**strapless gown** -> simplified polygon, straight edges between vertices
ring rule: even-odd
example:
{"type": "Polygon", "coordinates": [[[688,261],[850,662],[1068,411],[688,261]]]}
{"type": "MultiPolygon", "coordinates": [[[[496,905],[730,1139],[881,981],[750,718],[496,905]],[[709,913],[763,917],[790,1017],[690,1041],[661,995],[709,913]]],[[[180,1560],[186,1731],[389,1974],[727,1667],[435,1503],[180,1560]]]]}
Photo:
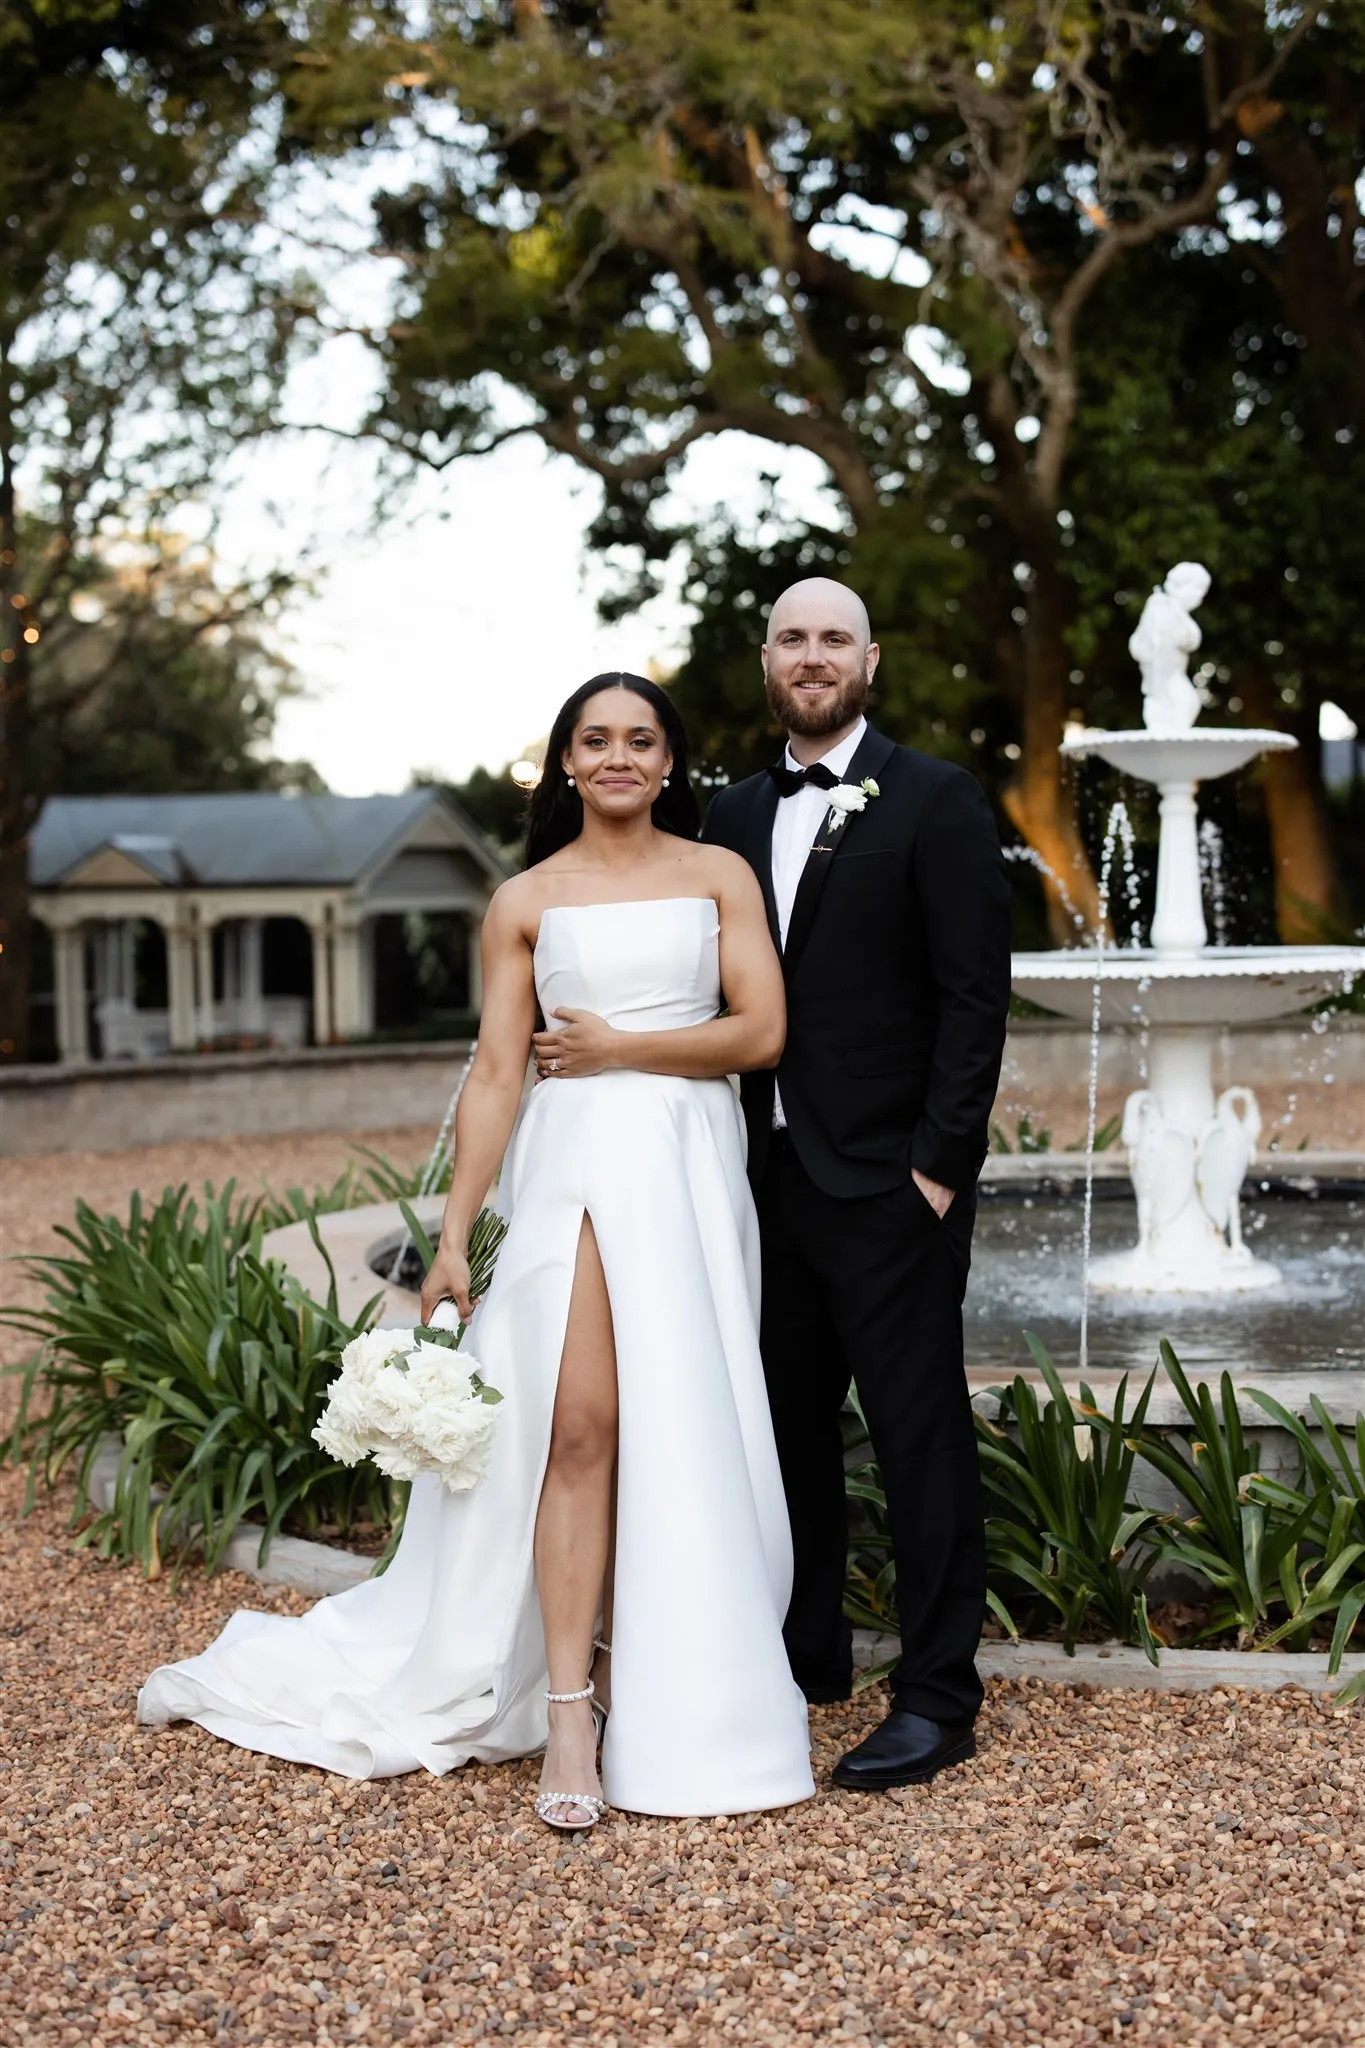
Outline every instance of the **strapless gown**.
{"type": "MultiPolygon", "coordinates": [[[[532,1091],[507,1154],[498,1200],[510,1223],[493,1282],[465,1340],[504,1397],[486,1479],[468,1494],[449,1496],[432,1477],[415,1482],[402,1542],[388,1571],[291,1618],[239,1610],[202,1655],[155,1671],[139,1694],[138,1719],[152,1725],[185,1718],[240,1746],[361,1779],[515,1758],[546,1741],[546,1662],[533,1569],[533,1536],[583,1214],[591,1216],[611,1300],[619,1383],[618,1511],[610,1716],[603,1751],[603,1788],[612,1806],[659,1815],[707,1815],[782,1807],[813,1795],[805,1703],[790,1674],[780,1631],[790,1592],[791,1541],[757,1343],[758,1245],[737,1100],[729,1083],[614,1072],[590,1079],[544,1081],[532,1091]]],[[[584,1007],[628,1031],[692,1026],[715,1017],[720,1003],[717,910],[709,898],[552,908],[543,915],[534,961],[541,1010],[584,1007]]]]}

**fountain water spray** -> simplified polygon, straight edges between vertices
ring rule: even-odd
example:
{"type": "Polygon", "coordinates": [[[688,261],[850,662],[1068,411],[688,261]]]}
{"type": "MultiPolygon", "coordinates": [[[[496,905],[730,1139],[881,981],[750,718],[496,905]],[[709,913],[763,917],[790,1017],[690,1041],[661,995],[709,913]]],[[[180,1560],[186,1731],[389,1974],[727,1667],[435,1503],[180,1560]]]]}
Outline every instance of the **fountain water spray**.
{"type": "Polygon", "coordinates": [[[1066,912],[1077,930],[1084,933],[1086,922],[1083,913],[1078,910],[1064,883],[1049,863],[1034,848],[1017,843],[1002,849],[1006,860],[1030,865],[1044,877],[1052,882],[1066,912]]]}
{"type": "Polygon", "coordinates": [[[1078,1363],[1080,1372],[1087,1371],[1091,1242],[1093,1217],[1094,1164],[1097,1112],[1101,997],[1105,936],[1108,927],[1111,878],[1115,848],[1122,844],[1130,910],[1137,912],[1134,834],[1125,804],[1119,799],[1110,810],[1102,849],[1098,888],[1098,929],[1096,939],[1088,1070],[1082,1241],[1082,1260],[1078,1363]]]}
{"type": "Polygon", "coordinates": [[[1213,916],[1215,946],[1222,948],[1227,945],[1226,896],[1223,864],[1223,836],[1217,825],[1208,817],[1199,824],[1198,840],[1201,877],[1207,889],[1213,916]]]}
{"type": "MultiPolygon", "coordinates": [[[[416,1191],[418,1200],[428,1196],[436,1188],[449,1152],[456,1111],[478,1049],[477,1037],[471,1042],[468,1055],[450,1096],[437,1136],[427,1160],[416,1191]]],[[[386,1277],[397,1285],[412,1237],[405,1227],[386,1277]]]]}

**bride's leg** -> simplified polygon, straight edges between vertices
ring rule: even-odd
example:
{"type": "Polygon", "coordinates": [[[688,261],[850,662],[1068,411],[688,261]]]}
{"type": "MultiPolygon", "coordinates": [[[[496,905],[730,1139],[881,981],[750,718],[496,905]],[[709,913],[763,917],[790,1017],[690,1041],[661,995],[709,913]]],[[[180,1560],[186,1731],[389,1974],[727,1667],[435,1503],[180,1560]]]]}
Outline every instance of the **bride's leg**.
{"type": "Polygon", "coordinates": [[[597,1701],[604,1712],[609,1712],[611,1701],[611,1669],[610,1650],[614,1620],[614,1588],[617,1510],[617,1469],[614,1465],[611,1482],[609,1539],[602,1598],[601,1648],[596,1649],[592,1666],[591,1677],[597,1701]]]}
{"type": "MultiPolygon", "coordinates": [[[[536,1519],[535,1565],[552,1694],[582,1689],[592,1660],[592,1642],[601,1601],[609,1546],[612,1477],[617,1445],[617,1388],[614,1337],[605,1276],[590,1219],[585,1212],[579,1236],[574,1281],[562,1355],[547,1465],[536,1519]]],[[[595,1726],[589,1700],[549,1707],[549,1738],[541,1784],[546,1791],[598,1793],[595,1726]]]]}

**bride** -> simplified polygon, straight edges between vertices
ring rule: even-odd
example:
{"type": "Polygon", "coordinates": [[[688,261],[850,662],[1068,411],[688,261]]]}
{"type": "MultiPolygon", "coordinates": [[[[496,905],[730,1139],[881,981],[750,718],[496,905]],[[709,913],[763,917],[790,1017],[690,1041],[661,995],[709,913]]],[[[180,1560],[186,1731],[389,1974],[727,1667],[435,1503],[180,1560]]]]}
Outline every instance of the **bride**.
{"type": "Polygon", "coordinates": [[[458,1109],[454,1176],[422,1313],[449,1296],[472,1326],[465,1344],[504,1398],[486,1478],[472,1492],[450,1496],[434,1477],[415,1481],[401,1543],[389,1571],[292,1618],[238,1611],[204,1654],[153,1673],[138,1698],[143,1723],[185,1718],[238,1745],[363,1778],[546,1752],[536,1813],[555,1828],[590,1827],[607,1804],[662,1816],[719,1814],[785,1806],[813,1795],[804,1700],[791,1677],[780,1631],[790,1591],[791,1541],[757,1345],[758,1230],[744,1169],[741,1117],[728,1074],[776,1065],[784,1036],[784,990],[757,880],[739,856],[699,844],[683,727],[667,696],[648,680],[614,673],[583,684],[558,713],[529,815],[526,871],[498,889],[484,924],[485,991],[478,1052],[458,1109]],[[486,1302],[469,1301],[468,1230],[501,1163],[498,1204],[510,1223],[486,1302]],[[521,1108],[529,1054],[539,1081],[521,1108]]]}

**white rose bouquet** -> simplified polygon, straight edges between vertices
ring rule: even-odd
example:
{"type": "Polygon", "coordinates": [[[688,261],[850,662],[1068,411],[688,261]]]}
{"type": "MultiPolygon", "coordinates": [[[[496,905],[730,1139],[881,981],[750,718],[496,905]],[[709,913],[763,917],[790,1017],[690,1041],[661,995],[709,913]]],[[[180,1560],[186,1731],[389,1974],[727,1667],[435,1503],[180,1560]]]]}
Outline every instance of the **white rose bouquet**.
{"type": "Polygon", "coordinates": [[[321,1447],[343,1464],[353,1465],[368,1455],[387,1476],[404,1481],[432,1472],[452,1494],[472,1489],[485,1475],[502,1395],[483,1380],[476,1358],[457,1351],[455,1334],[444,1329],[421,1326],[413,1329],[367,1331],[350,1342],[342,1353],[341,1372],[331,1386],[326,1406],[312,1434],[321,1447]]]}

